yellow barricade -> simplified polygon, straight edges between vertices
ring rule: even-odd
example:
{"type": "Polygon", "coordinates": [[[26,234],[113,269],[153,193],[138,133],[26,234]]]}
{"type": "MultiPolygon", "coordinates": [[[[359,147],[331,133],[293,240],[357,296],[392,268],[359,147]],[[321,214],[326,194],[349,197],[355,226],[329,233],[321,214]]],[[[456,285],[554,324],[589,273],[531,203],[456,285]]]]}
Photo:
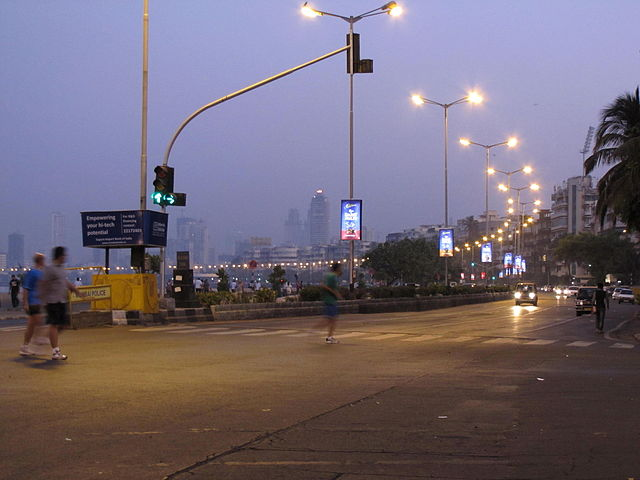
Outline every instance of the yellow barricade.
{"type": "Polygon", "coordinates": [[[98,300],[92,302],[92,309],[97,310],[137,310],[147,313],[159,313],[159,307],[156,276],[153,274],[118,274],[100,275],[101,274],[92,277],[93,286],[110,285],[111,297],[109,300],[98,300]]]}

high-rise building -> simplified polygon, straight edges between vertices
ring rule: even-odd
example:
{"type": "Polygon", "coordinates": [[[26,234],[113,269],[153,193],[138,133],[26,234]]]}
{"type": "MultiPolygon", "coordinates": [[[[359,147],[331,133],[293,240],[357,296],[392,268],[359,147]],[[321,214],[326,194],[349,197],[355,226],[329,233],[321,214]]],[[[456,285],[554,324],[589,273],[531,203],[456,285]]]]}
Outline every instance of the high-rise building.
{"type": "Polygon", "coordinates": [[[312,198],[308,214],[309,234],[310,245],[324,245],[329,243],[329,203],[327,198],[324,194],[323,190],[318,189],[312,198]]]}
{"type": "Polygon", "coordinates": [[[59,212],[53,212],[51,215],[51,243],[50,247],[52,248],[56,246],[64,246],[66,242],[65,241],[65,218],[63,214],[59,212]]]}
{"type": "Polygon", "coordinates": [[[288,246],[301,246],[307,243],[304,239],[304,225],[300,217],[298,209],[293,208],[289,210],[288,216],[284,224],[284,244],[288,246]]]}
{"type": "Polygon", "coordinates": [[[177,251],[190,251],[190,261],[192,265],[203,265],[207,264],[208,245],[208,230],[206,224],[201,220],[196,220],[192,218],[185,217],[177,218],[177,238],[175,246],[177,251]]]}
{"type": "Polygon", "coordinates": [[[555,186],[552,196],[551,221],[551,232],[554,239],[570,234],[575,234],[583,232],[593,232],[596,205],[598,196],[597,191],[593,186],[591,176],[570,177],[559,186],[555,186]]]}
{"type": "Polygon", "coordinates": [[[24,235],[17,233],[13,233],[8,236],[8,242],[7,265],[10,268],[17,267],[21,267],[25,265],[24,246],[24,235]]]}

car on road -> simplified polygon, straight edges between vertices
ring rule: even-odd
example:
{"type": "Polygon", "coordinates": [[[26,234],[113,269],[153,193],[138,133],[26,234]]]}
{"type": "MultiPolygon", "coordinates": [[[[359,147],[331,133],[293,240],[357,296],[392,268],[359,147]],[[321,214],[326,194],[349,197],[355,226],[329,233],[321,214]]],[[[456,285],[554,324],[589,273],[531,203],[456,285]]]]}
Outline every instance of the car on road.
{"type": "Polygon", "coordinates": [[[593,296],[597,288],[596,286],[584,286],[579,288],[576,297],[576,301],[575,305],[576,311],[576,316],[580,316],[584,314],[592,313],[594,304],[593,303],[593,296]]]}
{"type": "Polygon", "coordinates": [[[535,283],[517,283],[514,292],[515,305],[520,305],[523,303],[529,303],[533,305],[533,306],[537,306],[538,301],[538,297],[537,288],[535,283]]]}
{"type": "Polygon", "coordinates": [[[617,295],[615,299],[617,299],[619,304],[626,302],[633,304],[635,303],[635,296],[632,290],[630,289],[621,288],[617,295]]]}
{"type": "Polygon", "coordinates": [[[614,287],[612,294],[611,295],[611,299],[613,300],[617,300],[618,296],[623,289],[629,289],[629,287],[624,286],[614,287]]]}
{"type": "Polygon", "coordinates": [[[580,287],[578,286],[568,286],[565,291],[565,295],[570,296],[576,296],[580,287]]]}

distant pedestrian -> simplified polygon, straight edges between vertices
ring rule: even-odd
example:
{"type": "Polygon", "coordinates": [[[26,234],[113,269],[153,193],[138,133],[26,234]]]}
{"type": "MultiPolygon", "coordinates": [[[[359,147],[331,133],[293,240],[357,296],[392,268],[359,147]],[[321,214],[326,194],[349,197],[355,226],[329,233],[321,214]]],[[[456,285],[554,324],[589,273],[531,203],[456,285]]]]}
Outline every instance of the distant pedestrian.
{"type": "Polygon", "coordinates": [[[76,277],[76,279],[74,283],[76,287],[81,286],[82,286],[82,281],[80,277],[76,277]]]}
{"type": "Polygon", "coordinates": [[[24,336],[23,344],[20,348],[19,353],[22,357],[35,354],[29,349],[29,344],[33,336],[36,327],[41,324],[43,312],[39,293],[40,287],[39,283],[42,277],[45,263],[45,256],[41,253],[36,253],[33,258],[34,266],[27,274],[24,279],[23,288],[23,306],[28,316],[27,326],[24,336]]]}
{"type": "Polygon", "coordinates": [[[12,275],[9,284],[10,295],[11,297],[12,308],[16,309],[19,305],[20,280],[14,275],[12,275]]]}
{"type": "Polygon", "coordinates": [[[202,290],[202,280],[199,278],[198,277],[195,281],[195,291],[197,292],[201,292],[202,290]]]}
{"type": "Polygon", "coordinates": [[[237,288],[237,283],[235,279],[232,279],[231,283],[230,284],[230,288],[232,293],[235,293],[237,288]]]}
{"type": "Polygon", "coordinates": [[[59,334],[69,323],[67,299],[68,291],[72,291],[79,296],[84,296],[73,283],[68,280],[66,272],[63,266],[66,259],[66,252],[64,247],[58,246],[53,249],[52,264],[45,267],[40,284],[40,289],[41,301],[46,304],[47,320],[46,322],[49,326],[49,338],[53,349],[52,354],[52,360],[66,360],[67,356],[61,353],[58,343],[59,334]]]}
{"type": "Polygon", "coordinates": [[[329,344],[336,344],[340,342],[334,336],[336,326],[338,317],[338,300],[343,298],[338,289],[338,278],[342,273],[341,264],[335,263],[330,266],[330,271],[326,273],[322,287],[322,297],[324,304],[324,308],[325,320],[318,325],[318,327],[325,325],[328,329],[325,341],[329,344]]]}
{"type": "Polygon", "coordinates": [[[210,290],[210,286],[209,282],[207,278],[205,278],[202,283],[202,288],[203,292],[209,292],[210,290]]]}
{"type": "Polygon", "coordinates": [[[255,284],[255,291],[259,291],[262,287],[261,283],[258,279],[255,284]]]}
{"type": "Polygon", "coordinates": [[[603,333],[604,329],[604,322],[606,310],[609,306],[609,299],[606,293],[603,288],[603,283],[598,283],[597,288],[594,293],[592,301],[595,308],[596,318],[596,328],[598,333],[603,333]]]}

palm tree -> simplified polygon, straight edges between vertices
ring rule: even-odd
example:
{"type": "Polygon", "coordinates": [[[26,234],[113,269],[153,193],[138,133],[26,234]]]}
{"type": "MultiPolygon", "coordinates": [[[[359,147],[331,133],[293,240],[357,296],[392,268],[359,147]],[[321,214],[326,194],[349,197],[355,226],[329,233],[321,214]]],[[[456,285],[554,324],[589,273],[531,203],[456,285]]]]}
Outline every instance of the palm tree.
{"type": "Polygon", "coordinates": [[[640,231],[640,107],[639,88],[635,92],[621,95],[615,101],[602,111],[600,124],[595,137],[594,153],[584,161],[585,174],[591,173],[597,166],[613,165],[599,181],[597,186],[599,195],[596,210],[602,225],[608,213],[611,213],[624,222],[631,230],[640,231]]]}
{"type": "Polygon", "coordinates": [[[460,223],[464,232],[466,233],[466,241],[472,241],[479,236],[479,222],[472,216],[468,216],[461,220],[460,223]]]}

